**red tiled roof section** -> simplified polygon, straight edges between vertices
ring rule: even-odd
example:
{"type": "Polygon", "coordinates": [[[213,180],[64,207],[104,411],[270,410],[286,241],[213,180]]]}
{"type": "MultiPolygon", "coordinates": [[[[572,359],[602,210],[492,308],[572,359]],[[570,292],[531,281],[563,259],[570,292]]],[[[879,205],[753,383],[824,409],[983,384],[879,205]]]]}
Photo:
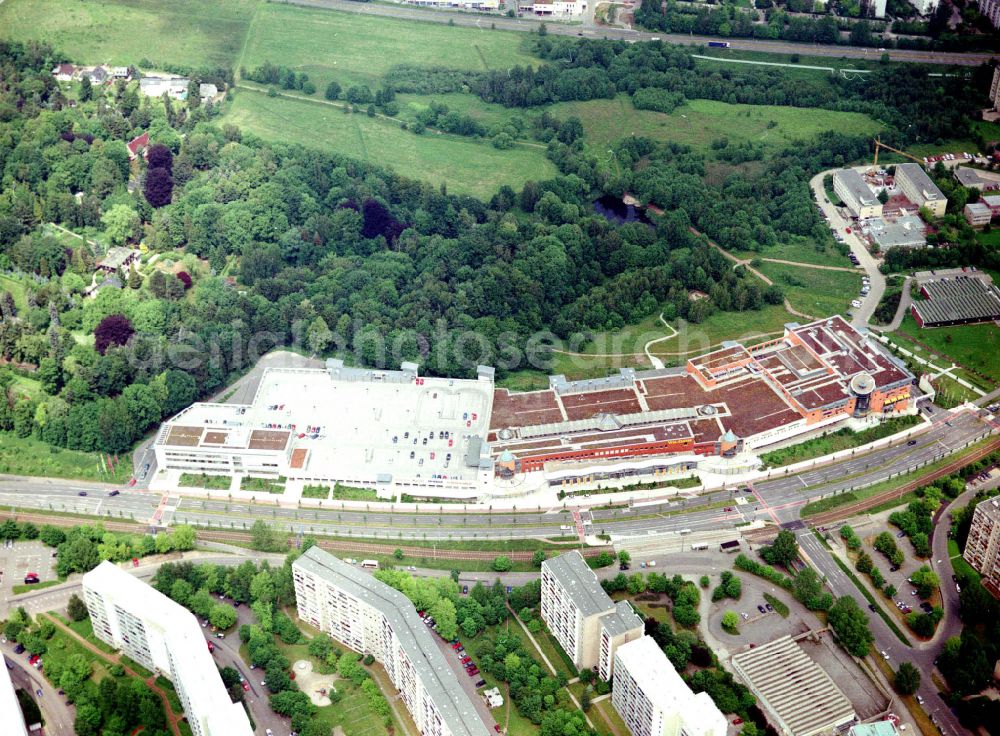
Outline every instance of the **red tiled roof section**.
{"type": "Polygon", "coordinates": [[[640,413],[642,409],[634,391],[630,389],[614,389],[610,390],[567,395],[560,397],[569,420],[587,419],[601,413],[622,414],[640,413]]]}
{"type": "Polygon", "coordinates": [[[131,154],[135,155],[143,148],[147,147],[149,143],[149,136],[148,132],[145,132],[135,138],[126,145],[131,154]]]}
{"type": "Polygon", "coordinates": [[[491,418],[490,429],[498,429],[509,427],[534,426],[562,421],[563,418],[552,390],[512,394],[506,389],[495,389],[491,418]]]}

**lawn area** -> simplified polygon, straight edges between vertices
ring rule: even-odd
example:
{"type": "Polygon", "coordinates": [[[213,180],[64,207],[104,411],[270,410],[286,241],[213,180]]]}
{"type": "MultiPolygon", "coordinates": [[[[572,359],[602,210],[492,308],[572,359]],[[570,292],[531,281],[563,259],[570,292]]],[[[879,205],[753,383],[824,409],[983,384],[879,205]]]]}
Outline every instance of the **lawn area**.
{"type": "MultiPolygon", "coordinates": [[[[76,641],[69,635],[57,628],[51,639],[46,642],[47,649],[43,657],[46,666],[43,669],[43,674],[48,678],[48,672],[53,669],[52,665],[59,665],[55,669],[59,671],[63,670],[70,657],[78,653],[85,659],[93,663],[92,670],[92,680],[98,682],[109,674],[103,659],[86,649],[83,645],[76,641]]],[[[51,683],[56,687],[59,683],[51,683]]]]}
{"type": "Polygon", "coordinates": [[[12,586],[12,595],[18,595],[24,593],[35,591],[61,584],[64,580],[55,579],[32,584],[16,584],[12,586]]]}
{"type": "MultiPolygon", "coordinates": [[[[15,306],[19,313],[23,313],[27,307],[24,287],[21,282],[11,277],[4,275],[0,275],[0,293],[5,292],[10,292],[14,299],[15,306]]],[[[3,6],[0,4],[0,17],[2,17],[2,12],[3,6]]]]}
{"type": "Polygon", "coordinates": [[[47,41],[75,62],[123,65],[138,65],[143,58],[155,63],[170,63],[188,66],[232,66],[240,52],[251,18],[260,0],[215,0],[210,5],[198,0],[172,0],[168,4],[157,0],[7,0],[0,5],[0,37],[21,41],[32,39],[47,41]]]}
{"type": "Polygon", "coordinates": [[[762,273],[770,278],[782,289],[792,306],[798,310],[818,318],[838,314],[845,314],[849,307],[851,300],[857,298],[860,292],[861,280],[860,272],[856,273],[811,269],[765,262],[758,268],[762,273]]]}
{"type": "Polygon", "coordinates": [[[336,79],[345,89],[352,84],[367,84],[374,90],[381,77],[392,67],[402,62],[413,65],[437,68],[483,70],[539,63],[537,58],[521,50],[528,37],[524,34],[416,22],[276,4],[263,4],[254,18],[239,64],[250,70],[268,61],[306,72],[321,93],[328,81],[336,79]]]}
{"type": "Polygon", "coordinates": [[[669,114],[634,108],[628,96],[620,95],[615,98],[555,104],[549,109],[558,119],[574,115],[580,118],[584,126],[587,145],[603,150],[612,142],[629,135],[645,136],[653,139],[688,144],[712,158],[711,141],[725,137],[730,143],[763,142],[770,148],[778,149],[794,141],[801,141],[828,130],[859,134],[873,134],[881,128],[880,124],[865,114],[850,112],[839,112],[813,108],[798,108],[779,106],[759,106],[693,99],[669,114]]]}
{"type": "Polygon", "coordinates": [[[415,94],[397,94],[396,101],[400,106],[399,119],[409,122],[415,121],[418,113],[434,102],[446,105],[450,111],[468,115],[487,126],[503,123],[515,117],[531,117],[531,112],[521,109],[504,108],[502,105],[484,102],[478,96],[471,94],[453,93],[451,94],[419,95],[415,94]]]}
{"type": "Polygon", "coordinates": [[[115,649],[99,639],[94,634],[91,621],[89,617],[79,621],[73,621],[60,617],[72,630],[102,651],[110,654],[115,652],[115,649]]]}
{"type": "MultiPolygon", "coordinates": [[[[389,733],[380,718],[373,713],[362,690],[350,681],[337,678],[335,686],[342,696],[340,701],[318,709],[316,718],[331,731],[338,726],[342,727],[346,734],[364,734],[364,736],[383,736],[389,733]]],[[[307,643],[288,645],[275,637],[276,644],[292,665],[298,660],[305,659],[312,661],[315,672],[329,673],[332,669],[309,655],[307,643]]],[[[240,650],[245,660],[245,645],[240,650]]],[[[343,646],[335,642],[338,649],[345,650],[343,646]]]]}
{"type": "Polygon", "coordinates": [[[240,490],[249,491],[265,492],[273,494],[280,494],[284,492],[285,488],[284,484],[287,479],[283,477],[275,479],[271,478],[251,477],[247,476],[241,479],[240,490]]]}
{"type": "Polygon", "coordinates": [[[823,436],[815,437],[792,446],[772,451],[760,456],[765,467],[779,467],[827,455],[836,452],[860,446],[889,436],[922,423],[921,417],[913,415],[906,415],[889,419],[874,427],[857,432],[848,428],[844,428],[823,436]]]}
{"type": "Polygon", "coordinates": [[[931,357],[928,353],[946,358],[978,374],[982,389],[990,388],[989,382],[1000,383],[1000,328],[992,323],[935,328],[920,328],[911,315],[907,314],[900,328],[894,335],[906,348],[927,359],[931,357]]]}
{"type": "Polygon", "coordinates": [[[375,501],[378,499],[377,492],[373,489],[359,487],[347,486],[336,483],[333,489],[332,498],[336,500],[367,501],[375,501]]]}
{"type": "Polygon", "coordinates": [[[180,478],[178,485],[182,487],[191,487],[221,490],[229,490],[232,480],[229,476],[187,473],[183,473],[180,478]]]}
{"type": "Polygon", "coordinates": [[[953,571],[958,576],[972,578],[978,580],[981,576],[962,556],[957,543],[954,539],[948,539],[948,553],[950,558],[953,571]]]}
{"type": "MultiPolygon", "coordinates": [[[[614,332],[595,332],[587,343],[568,341],[555,347],[566,352],[552,354],[550,373],[562,373],[572,380],[605,376],[624,367],[650,368],[643,349],[647,341],[670,334],[661,322],[658,311],[638,323],[614,332]]],[[[742,312],[716,312],[702,323],[692,324],[679,319],[671,325],[678,333],[676,337],[653,345],[650,351],[667,365],[681,364],[689,357],[707,352],[726,340],[737,340],[751,344],[769,335],[781,335],[784,324],[797,319],[781,306],[765,306],[762,310],[742,312]]],[[[540,371],[528,369],[510,374],[501,381],[501,385],[520,390],[542,389],[548,386],[547,373],[540,371]]],[[[815,271],[820,275],[837,272],[815,271]]]]}
{"type": "Polygon", "coordinates": [[[765,247],[761,252],[739,251],[733,253],[741,258],[752,258],[759,257],[846,268],[850,268],[850,262],[845,255],[840,252],[831,238],[827,242],[819,244],[812,238],[800,236],[789,236],[788,240],[772,246],[765,247]]]}
{"type": "Polygon", "coordinates": [[[38,395],[42,392],[41,386],[39,381],[15,373],[11,387],[15,395],[23,396],[28,398],[32,398],[38,395]]]}
{"type": "Polygon", "coordinates": [[[467,194],[488,199],[504,183],[519,191],[526,180],[543,180],[556,175],[556,168],[546,159],[543,147],[519,146],[507,151],[496,150],[488,141],[428,132],[420,136],[400,129],[397,123],[379,118],[370,118],[363,114],[346,114],[341,108],[320,102],[269,96],[261,92],[242,87],[226,110],[223,121],[235,124],[260,136],[287,143],[298,143],[389,167],[404,176],[429,182],[436,186],[445,182],[450,192],[467,194]]]}
{"type": "Polygon", "coordinates": [[[11,432],[0,432],[0,473],[15,475],[40,476],[111,482],[123,482],[131,476],[132,467],[128,457],[122,457],[113,472],[103,472],[99,454],[56,448],[31,437],[22,439],[11,432]]]}

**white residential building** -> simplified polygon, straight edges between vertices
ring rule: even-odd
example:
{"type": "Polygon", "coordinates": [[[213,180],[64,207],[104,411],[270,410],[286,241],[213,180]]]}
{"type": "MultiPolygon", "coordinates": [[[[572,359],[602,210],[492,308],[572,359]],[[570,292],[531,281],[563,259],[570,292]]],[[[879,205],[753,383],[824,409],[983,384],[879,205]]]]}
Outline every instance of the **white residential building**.
{"type": "Polygon", "coordinates": [[[727,720],[706,692],[693,693],[652,638],[644,636],[620,647],[615,654],[615,676],[612,693],[612,705],[624,721],[633,736],[724,736],[727,732],[727,720]]]}
{"type": "Polygon", "coordinates": [[[909,0],[911,5],[915,8],[920,15],[927,16],[934,12],[939,4],[939,0],[909,0]]]}
{"type": "Polygon", "coordinates": [[[935,217],[942,217],[945,213],[948,200],[928,175],[921,165],[914,163],[905,163],[896,165],[895,176],[895,183],[909,200],[920,207],[927,208],[935,217]]]}
{"type": "Polygon", "coordinates": [[[542,565],[541,596],[541,617],[560,645],[578,669],[595,668],[600,679],[610,680],[614,673],[614,652],[620,646],[644,635],[644,622],[625,601],[615,603],[602,588],[595,574],[577,550],[545,561],[542,565]]]}
{"type": "Polygon", "coordinates": [[[422,736],[488,736],[492,733],[485,725],[430,632],[411,602],[400,592],[317,547],[312,547],[293,563],[292,568],[298,614],[300,618],[357,652],[370,654],[384,667],[417,726],[422,736]]]}
{"type": "MultiPolygon", "coordinates": [[[[1000,28],[1000,0],[979,0],[979,13],[989,19],[994,28],[1000,28]]],[[[990,97],[996,102],[995,97],[990,97]]],[[[994,72],[996,77],[997,71],[994,72]]]]}
{"type": "Polygon", "coordinates": [[[28,731],[7,666],[0,668],[0,722],[4,727],[4,736],[28,736],[28,731]]]}
{"type": "Polygon", "coordinates": [[[887,0],[874,0],[872,8],[873,13],[874,17],[879,18],[884,18],[886,13],[887,0]]]}
{"type": "Polygon", "coordinates": [[[84,576],[82,583],[85,600],[96,636],[148,669],[161,674],[173,683],[194,736],[252,736],[253,732],[242,704],[232,703],[207,646],[203,631],[194,614],[112,563],[105,561],[84,576]]]}
{"type": "Polygon", "coordinates": [[[864,219],[881,216],[882,212],[882,204],[855,169],[843,169],[836,171],[833,175],[834,191],[851,213],[856,217],[864,219]]]}

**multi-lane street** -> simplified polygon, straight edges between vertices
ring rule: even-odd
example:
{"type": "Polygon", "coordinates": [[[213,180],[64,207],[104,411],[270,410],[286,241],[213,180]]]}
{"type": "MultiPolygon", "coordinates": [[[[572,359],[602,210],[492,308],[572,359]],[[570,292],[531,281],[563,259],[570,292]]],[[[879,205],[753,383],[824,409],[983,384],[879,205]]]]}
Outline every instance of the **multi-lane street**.
{"type": "MultiPolygon", "coordinates": [[[[112,486],[61,480],[60,479],[0,477],[0,504],[22,511],[34,510],[95,515],[106,519],[147,523],[163,502],[162,525],[185,523],[222,530],[245,531],[259,518],[276,528],[297,533],[393,540],[492,540],[568,536],[573,506],[491,511],[480,506],[434,505],[418,512],[390,510],[383,503],[364,508],[358,504],[329,503],[319,508],[173,495],[121,489],[118,496],[109,496],[112,486]]],[[[691,498],[676,497],[634,505],[581,511],[590,532],[622,536],[644,535],[689,529],[696,531],[741,526],[756,520],[784,523],[798,518],[801,507],[810,501],[883,481],[933,462],[986,435],[992,428],[971,410],[952,414],[938,410],[930,427],[893,446],[853,456],[790,475],[779,469],[753,482],[753,495],[740,491],[741,485],[691,498]],[[740,495],[750,502],[734,503],[740,495]]]]}
{"type": "MultiPolygon", "coordinates": [[[[391,4],[361,3],[348,0],[285,0],[290,4],[330,9],[339,11],[453,25],[475,27],[486,33],[492,28],[512,31],[535,32],[544,19],[524,18],[512,18],[496,15],[470,14],[391,4]]],[[[879,60],[884,50],[847,46],[795,43],[780,41],[726,38],[734,49],[791,54],[802,54],[838,58],[879,60]]],[[[634,41],[662,40],[670,43],[706,45],[712,38],[702,36],[639,31],[615,27],[560,24],[550,20],[545,24],[549,34],[634,41]]],[[[894,61],[951,65],[977,66],[996,56],[985,53],[937,52],[892,49],[884,52],[894,61]]]]}

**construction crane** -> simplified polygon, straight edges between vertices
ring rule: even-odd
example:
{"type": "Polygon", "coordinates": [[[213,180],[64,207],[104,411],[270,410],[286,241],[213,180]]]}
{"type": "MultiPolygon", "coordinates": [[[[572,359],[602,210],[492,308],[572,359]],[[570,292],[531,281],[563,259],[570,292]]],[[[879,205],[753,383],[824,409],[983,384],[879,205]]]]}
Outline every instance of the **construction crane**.
{"type": "Polygon", "coordinates": [[[875,152],[873,164],[873,167],[878,167],[879,148],[883,148],[910,159],[923,166],[924,164],[923,160],[881,142],[879,135],[874,139],[875,147],[875,152]]]}

